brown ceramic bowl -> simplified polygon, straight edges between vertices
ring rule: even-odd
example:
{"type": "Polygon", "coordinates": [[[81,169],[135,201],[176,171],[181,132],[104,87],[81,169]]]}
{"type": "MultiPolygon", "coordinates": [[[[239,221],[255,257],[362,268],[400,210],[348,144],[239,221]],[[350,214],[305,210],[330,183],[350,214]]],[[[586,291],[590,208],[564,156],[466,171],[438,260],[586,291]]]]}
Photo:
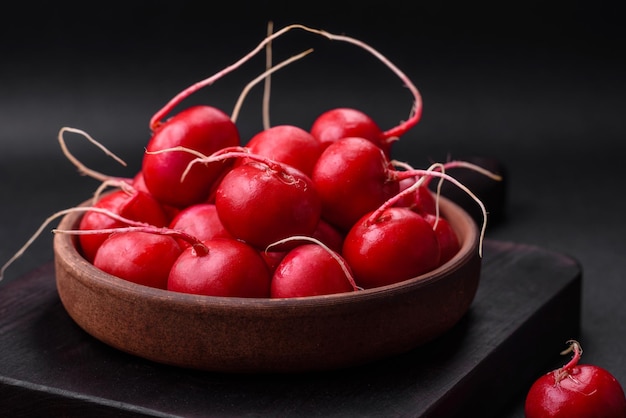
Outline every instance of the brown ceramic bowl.
{"type": "MultiPolygon", "coordinates": [[[[224,372],[296,372],[334,369],[358,365],[411,350],[436,338],[454,326],[468,310],[474,298],[479,282],[481,263],[478,251],[479,233],[475,222],[461,207],[442,197],[441,210],[456,230],[462,243],[462,249],[453,259],[434,271],[403,282],[378,288],[342,294],[288,299],[214,297],[177,293],[135,284],[100,271],[84,259],[77,250],[75,235],[57,234],[54,239],[57,289],[64,307],[76,323],[95,338],[122,351],[160,363],[202,370],[224,372]]],[[[76,228],[81,215],[77,212],[66,215],[59,224],[60,229],[76,228]]]]}

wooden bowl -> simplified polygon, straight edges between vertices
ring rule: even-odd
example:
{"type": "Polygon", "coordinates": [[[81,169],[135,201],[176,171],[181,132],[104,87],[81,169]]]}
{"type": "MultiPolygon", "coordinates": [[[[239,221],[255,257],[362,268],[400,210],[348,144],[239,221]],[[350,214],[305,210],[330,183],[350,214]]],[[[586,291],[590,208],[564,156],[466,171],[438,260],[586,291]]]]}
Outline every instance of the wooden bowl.
{"type": "MultiPolygon", "coordinates": [[[[403,282],[378,288],[342,294],[288,299],[213,297],[178,293],[142,286],[102,272],[82,257],[76,247],[76,236],[56,233],[54,240],[56,283],[61,301],[70,316],[83,329],[97,339],[120,350],[155,362],[200,370],[223,372],[296,372],[329,370],[359,365],[386,357],[406,352],[436,338],[454,326],[468,310],[474,298],[479,282],[481,263],[478,251],[479,233],[475,222],[461,207],[442,197],[441,210],[458,233],[462,246],[456,257],[434,271],[403,282]]],[[[81,214],[76,212],[65,216],[59,225],[60,229],[77,228],[81,214]]]]}

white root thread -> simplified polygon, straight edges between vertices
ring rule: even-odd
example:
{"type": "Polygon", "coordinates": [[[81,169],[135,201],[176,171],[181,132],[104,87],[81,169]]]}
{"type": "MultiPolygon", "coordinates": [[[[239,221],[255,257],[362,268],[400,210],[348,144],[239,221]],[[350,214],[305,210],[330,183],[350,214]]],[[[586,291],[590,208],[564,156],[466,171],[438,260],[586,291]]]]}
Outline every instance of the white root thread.
{"type": "Polygon", "coordinates": [[[0,281],[3,279],[6,269],[22,256],[25,252],[42,233],[47,226],[53,221],[59,217],[75,212],[84,212],[91,211],[101,213],[132,226],[137,226],[146,227],[151,225],[145,223],[134,221],[123,217],[109,210],[91,206],[86,206],[82,207],[75,207],[59,211],[48,217],[44,221],[31,237],[26,242],[0,269],[0,281]]]}
{"type": "Polygon", "coordinates": [[[188,147],[180,146],[176,146],[174,147],[166,148],[158,150],[152,151],[145,150],[145,154],[155,155],[158,154],[170,152],[184,152],[192,154],[199,158],[207,158],[206,155],[194,149],[188,147]]]}
{"type": "Polygon", "coordinates": [[[154,114],[150,121],[150,129],[155,129],[159,124],[161,119],[164,117],[187,97],[196,91],[204,87],[212,84],[220,78],[238,68],[255,55],[269,43],[280,36],[289,31],[297,28],[304,29],[309,29],[304,26],[299,24],[296,24],[287,26],[265,38],[253,49],[234,63],[226,67],[209,77],[195,83],[180,92],[175,96],[162,108],[154,114]]]}
{"type": "Polygon", "coordinates": [[[254,79],[245,86],[236,103],[233,110],[231,117],[231,121],[235,123],[237,119],[243,102],[245,98],[251,89],[261,81],[266,78],[271,74],[278,70],[295,61],[302,58],[307,55],[314,51],[313,49],[309,49],[301,53],[293,56],[285,60],[261,74],[254,79]]]}
{"type": "Polygon", "coordinates": [[[363,288],[357,285],[352,274],[346,264],[337,253],[330,248],[325,244],[319,240],[313,237],[296,235],[282,239],[268,245],[265,249],[265,254],[273,247],[286,243],[293,241],[305,240],[316,244],[320,246],[329,253],[329,255],[335,259],[340,266],[346,277],[355,290],[363,290],[363,288]]]}
{"type": "Polygon", "coordinates": [[[93,196],[91,200],[93,204],[94,203],[99,201],[101,196],[107,188],[112,187],[119,189],[123,191],[128,194],[136,193],[136,189],[127,181],[116,179],[110,179],[112,180],[107,180],[101,183],[99,187],[95,190],[93,196]]]}
{"type": "MultiPolygon", "coordinates": [[[[211,76],[193,84],[180,92],[170,100],[167,104],[154,114],[150,121],[150,129],[154,130],[160,125],[161,121],[164,117],[187,97],[203,87],[213,84],[216,80],[238,68],[264,48],[268,46],[275,39],[289,31],[295,29],[300,29],[305,31],[323,36],[331,40],[338,40],[356,45],[367,51],[378,59],[394,72],[403,82],[413,95],[414,101],[409,117],[413,124],[417,123],[421,116],[422,108],[422,98],[420,92],[409,78],[396,66],[383,55],[372,47],[361,41],[354,38],[342,35],[337,35],[321,30],[315,29],[299,24],[293,24],[287,26],[276,32],[267,36],[251,51],[242,57],[234,63],[211,76]]],[[[398,139],[400,135],[410,127],[406,121],[382,134],[388,143],[398,139]]]]}
{"type": "MultiPolygon", "coordinates": [[[[487,211],[482,201],[466,186],[453,177],[445,173],[436,171],[431,168],[432,169],[425,170],[415,169],[410,171],[416,175],[439,177],[449,181],[450,181],[470,196],[480,207],[483,217],[483,221],[480,232],[479,245],[479,254],[481,258],[482,256],[483,243],[487,225],[487,211]]],[[[373,219],[377,217],[379,213],[390,207],[398,201],[402,197],[411,193],[421,186],[420,182],[418,181],[412,185],[385,202],[372,214],[373,219]]]]}
{"type": "MultiPolygon", "coordinates": [[[[441,188],[444,180],[450,181],[469,195],[475,201],[479,204],[483,217],[483,223],[481,228],[480,239],[479,253],[482,258],[482,248],[487,225],[487,212],[485,207],[481,200],[468,188],[452,176],[445,174],[445,170],[451,168],[462,167],[476,171],[494,180],[498,181],[503,180],[501,176],[476,164],[459,160],[455,160],[447,163],[433,163],[427,170],[423,170],[425,174],[413,184],[390,200],[392,205],[400,197],[411,193],[421,186],[431,176],[439,177],[436,195],[437,203],[436,207],[437,211],[437,223],[439,216],[439,197],[441,193],[441,188]],[[437,172],[436,169],[440,169],[439,174],[431,174],[437,172]]],[[[407,163],[395,160],[391,160],[392,164],[397,167],[401,167],[410,172],[414,171],[418,171],[417,177],[422,170],[417,170],[407,163]]],[[[384,208],[391,205],[384,204],[384,208]]]]}
{"type": "Polygon", "coordinates": [[[127,166],[126,162],[106,148],[106,147],[92,137],[86,132],[80,129],[68,127],[62,127],[58,134],[58,141],[64,154],[78,169],[81,174],[86,175],[100,181],[104,181],[110,179],[111,177],[87,167],[74,156],[69,150],[65,141],[64,136],[64,132],[70,132],[82,135],[85,138],[100,149],[106,154],[122,165],[127,166]]]}
{"type": "MultiPolygon", "coordinates": [[[[271,84],[271,74],[268,74],[264,81],[264,86],[262,104],[262,116],[263,126],[265,130],[269,129],[271,127],[270,116],[270,106],[271,84]]],[[[269,70],[272,66],[272,42],[270,41],[267,45],[265,50],[266,52],[266,70],[269,70]]],[[[267,30],[267,37],[271,36],[273,29],[273,22],[269,20],[267,30]]]]}
{"type": "MultiPolygon", "coordinates": [[[[422,105],[422,98],[418,89],[406,74],[381,53],[369,45],[359,40],[348,36],[332,34],[328,32],[299,25],[303,30],[321,35],[331,40],[338,40],[353,44],[364,49],[374,56],[385,65],[401,79],[414,97],[414,102],[408,119],[421,117],[422,105]]],[[[402,122],[401,124],[383,133],[383,137],[389,142],[397,140],[404,129],[402,122]]]]}

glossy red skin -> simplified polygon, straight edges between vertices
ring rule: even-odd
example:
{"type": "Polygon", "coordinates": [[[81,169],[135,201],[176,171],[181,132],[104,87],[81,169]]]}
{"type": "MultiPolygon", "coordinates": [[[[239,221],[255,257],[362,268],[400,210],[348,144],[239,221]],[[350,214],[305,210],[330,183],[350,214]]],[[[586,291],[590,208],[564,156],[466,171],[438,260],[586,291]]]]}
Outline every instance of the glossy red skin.
{"type": "Polygon", "coordinates": [[[343,243],[345,235],[336,228],[321,218],[316,229],[312,236],[313,238],[317,239],[324,244],[337,253],[341,253],[343,247],[343,243]]]}
{"type": "MultiPolygon", "coordinates": [[[[314,166],[323,149],[321,144],[315,137],[305,130],[296,126],[288,125],[276,125],[258,133],[250,139],[246,146],[251,153],[264,156],[276,161],[288,164],[310,177],[314,166]]],[[[243,158],[239,164],[245,160],[243,158]]]]}
{"type": "Polygon", "coordinates": [[[359,110],[351,108],[341,107],[326,111],[317,117],[311,126],[310,133],[321,142],[324,148],[338,140],[347,137],[361,137],[370,141],[383,150],[383,151],[388,158],[391,152],[391,142],[386,141],[383,137],[383,133],[379,126],[366,114],[359,110]]]}
{"type": "MultiPolygon", "coordinates": [[[[207,200],[213,186],[224,170],[231,166],[232,162],[218,162],[207,164],[195,164],[183,181],[180,180],[189,163],[198,157],[187,152],[176,151],[156,154],[145,153],[142,162],[142,171],[146,188],[162,203],[180,208],[207,200]]],[[[209,106],[193,106],[182,111],[166,121],[155,130],[146,147],[147,152],[152,152],[180,146],[194,150],[207,156],[226,147],[240,146],[239,130],[226,114],[220,110],[209,106]]]]}
{"type": "MultiPolygon", "coordinates": [[[[209,203],[199,203],[190,206],[179,211],[178,213],[170,223],[168,228],[179,230],[191,235],[201,241],[216,238],[233,238],[224,227],[219,218],[215,204],[209,203]]],[[[191,245],[188,241],[180,240],[183,247],[191,245]]]]}
{"type": "Polygon", "coordinates": [[[457,254],[460,249],[460,243],[456,233],[448,221],[444,218],[440,216],[438,219],[436,215],[426,214],[423,216],[433,228],[437,236],[440,250],[440,259],[439,263],[440,265],[448,261],[457,254]]]}
{"type": "Polygon", "coordinates": [[[171,268],[168,280],[168,290],[178,292],[211,296],[267,298],[270,294],[270,287],[271,275],[264,260],[256,249],[238,240],[218,239],[203,241],[209,252],[205,254],[200,254],[192,247],[186,248],[171,268]]]}
{"type": "Polygon", "coordinates": [[[319,158],[313,170],[312,180],[320,196],[322,203],[322,218],[343,232],[348,231],[357,220],[367,213],[374,210],[399,191],[399,182],[390,176],[391,165],[381,150],[371,142],[363,138],[357,137],[347,137],[334,142],[326,148],[319,158]]]}
{"type": "MultiPolygon", "coordinates": [[[[143,178],[143,174],[140,170],[131,180],[129,184],[137,191],[141,191],[148,194],[151,194],[145,183],[144,176],[143,178]]],[[[179,208],[172,206],[167,204],[161,203],[163,210],[168,217],[170,221],[175,217],[180,210],[179,208]]]]}
{"type": "MultiPolygon", "coordinates": [[[[253,162],[233,168],[224,178],[217,189],[215,202],[220,219],[228,232],[237,239],[242,240],[263,251],[269,245],[279,240],[296,235],[312,235],[320,219],[321,203],[316,190],[310,178],[294,168],[287,166],[277,170],[271,169],[265,164],[253,162]]],[[[284,248],[274,247],[273,251],[280,251],[284,248]]]]}
{"type": "Polygon", "coordinates": [[[146,286],[162,289],[166,289],[170,269],[183,250],[173,237],[153,233],[132,231],[133,232],[117,232],[109,236],[102,244],[98,250],[93,262],[94,266],[110,274],[129,281],[146,286]]]}
{"type": "Polygon", "coordinates": [[[626,418],[626,400],[623,389],[617,380],[606,370],[600,367],[591,365],[576,365],[571,370],[570,375],[557,382],[555,378],[555,371],[543,375],[534,382],[527,395],[525,403],[525,414],[527,418],[626,418]]]}
{"type": "Polygon", "coordinates": [[[303,244],[289,251],[284,257],[274,272],[271,285],[271,298],[285,298],[314,296],[350,292],[355,290],[337,260],[332,257],[327,250],[316,244],[303,244]]]}
{"type": "Polygon", "coordinates": [[[432,270],[439,265],[440,252],[437,236],[429,223],[421,216],[406,208],[393,207],[386,209],[373,223],[369,213],[361,218],[348,233],[345,239],[342,254],[352,269],[357,285],[364,288],[372,288],[392,284],[415,277],[432,270]]]}
{"type": "MultiPolygon", "coordinates": [[[[104,196],[92,206],[108,210],[130,220],[139,221],[158,227],[168,226],[169,218],[158,201],[148,194],[140,191],[130,193],[120,190],[116,190],[104,196]]],[[[128,225],[105,214],[91,211],[84,214],[79,225],[79,229],[84,230],[118,228],[128,225]]],[[[88,261],[92,262],[99,247],[110,234],[79,235],[78,237],[82,254],[88,261]]]]}
{"type": "Polygon", "coordinates": [[[267,251],[259,250],[260,255],[264,260],[271,274],[273,274],[276,269],[284,257],[287,253],[287,251],[267,251]]]}
{"type": "MultiPolygon", "coordinates": [[[[396,202],[395,206],[402,206],[407,207],[419,214],[424,215],[428,214],[435,215],[437,206],[436,198],[432,191],[425,185],[421,185],[412,192],[407,195],[403,196],[396,202]]],[[[406,190],[409,187],[415,183],[415,179],[411,178],[400,180],[400,191],[406,190]]]]}

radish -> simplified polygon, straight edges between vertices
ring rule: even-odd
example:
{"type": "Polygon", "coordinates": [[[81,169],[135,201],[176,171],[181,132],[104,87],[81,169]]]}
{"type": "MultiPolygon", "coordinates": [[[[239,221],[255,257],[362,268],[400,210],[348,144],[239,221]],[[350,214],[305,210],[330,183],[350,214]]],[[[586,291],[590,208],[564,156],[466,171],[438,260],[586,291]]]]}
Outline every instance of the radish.
{"type": "Polygon", "coordinates": [[[118,277],[138,283],[180,292],[206,295],[240,297],[269,297],[271,276],[265,262],[258,251],[245,243],[231,238],[216,238],[203,241],[183,231],[165,227],[160,228],[123,218],[113,212],[101,208],[79,207],[59,213],[57,216],[74,210],[95,211],[103,215],[109,216],[128,225],[104,230],[63,230],[55,229],[53,233],[64,233],[82,236],[107,233],[109,237],[97,252],[95,266],[118,277]],[[182,246],[178,243],[183,239],[188,245],[182,246]]]}
{"type": "MultiPolygon", "coordinates": [[[[353,270],[357,284],[365,288],[376,287],[395,283],[415,277],[432,270],[441,265],[446,258],[451,258],[458,249],[455,244],[453,230],[445,231],[446,221],[440,217],[438,204],[435,209],[435,215],[431,222],[410,208],[396,205],[412,195],[432,177],[450,181],[468,193],[480,205],[485,221],[487,216],[485,207],[473,193],[455,179],[445,174],[439,164],[435,164],[428,170],[411,169],[404,171],[389,169],[386,158],[379,149],[379,165],[385,167],[378,172],[384,174],[385,181],[392,181],[398,183],[404,179],[419,177],[413,184],[382,203],[378,208],[363,215],[349,230],[344,240],[342,255],[353,270]]],[[[323,156],[327,151],[347,141],[355,142],[360,146],[367,146],[368,140],[356,138],[343,138],[327,148],[318,161],[318,165],[324,163],[323,156]]],[[[482,257],[482,243],[487,222],[483,222],[483,227],[480,234],[479,253],[482,257]]],[[[374,179],[369,186],[374,188],[383,186],[374,179]]],[[[461,166],[463,162],[451,162],[450,165],[461,166]]],[[[365,155],[374,156],[374,151],[365,155]]],[[[374,167],[374,158],[369,164],[374,167]]],[[[485,169],[479,171],[489,174],[485,169]]],[[[370,149],[375,146],[370,143],[370,149]]]]}
{"type": "Polygon", "coordinates": [[[316,229],[312,235],[312,237],[316,239],[334,251],[340,253],[343,247],[344,235],[336,228],[331,225],[323,219],[320,219],[316,229]]]}
{"type": "Polygon", "coordinates": [[[359,137],[346,137],[334,142],[323,151],[314,167],[311,179],[321,199],[322,205],[322,218],[344,232],[350,229],[355,222],[365,214],[374,210],[399,191],[399,183],[391,175],[393,168],[381,149],[370,141],[359,137]]]}
{"type": "Polygon", "coordinates": [[[594,365],[579,364],[582,350],[578,341],[570,340],[568,349],[560,354],[566,354],[573,351],[572,359],[562,367],[541,376],[530,387],[525,402],[525,418],[569,418],[573,417],[588,418],[596,417],[611,418],[626,418],[626,399],[623,388],[614,376],[605,369],[594,365]]]}
{"type": "Polygon", "coordinates": [[[209,106],[193,106],[182,111],[157,127],[148,143],[142,162],[143,179],[148,190],[162,203],[180,208],[206,200],[214,184],[228,165],[223,163],[195,165],[181,180],[183,173],[194,156],[188,152],[158,152],[167,149],[182,147],[195,151],[202,155],[208,155],[224,148],[241,145],[237,127],[223,111],[209,106]]]}
{"type": "Polygon", "coordinates": [[[261,256],[265,262],[271,274],[273,274],[279,264],[287,253],[287,251],[268,251],[260,250],[259,252],[261,256]]]}
{"type": "MultiPolygon", "coordinates": [[[[219,218],[215,204],[211,203],[199,203],[187,207],[179,211],[169,224],[169,228],[183,231],[201,240],[206,240],[216,238],[233,238],[224,227],[219,218]]],[[[181,244],[185,247],[191,244],[182,239],[181,244]]]]}
{"type": "MultiPolygon", "coordinates": [[[[396,203],[396,206],[407,207],[422,215],[436,215],[437,211],[437,203],[436,198],[432,191],[428,187],[427,182],[423,182],[424,184],[420,185],[414,189],[413,193],[406,195],[396,203]]],[[[407,189],[418,181],[414,178],[408,178],[400,180],[399,184],[400,192],[407,189]]],[[[422,180],[426,180],[426,177],[421,177],[422,180]]]]}
{"type": "Polygon", "coordinates": [[[215,194],[215,203],[220,220],[228,232],[235,238],[243,241],[259,249],[263,249],[275,241],[294,235],[310,235],[315,232],[321,216],[321,201],[310,178],[300,171],[286,164],[275,161],[263,156],[250,153],[241,146],[239,152],[235,149],[226,149],[207,156],[200,156],[190,162],[183,174],[182,179],[197,164],[215,163],[222,160],[237,159],[245,159],[249,162],[235,167],[228,171],[217,187],[215,194]]]}
{"type": "MultiPolygon", "coordinates": [[[[134,190],[143,192],[151,195],[150,191],[147,187],[145,183],[142,170],[140,171],[132,178],[128,182],[134,190]]],[[[164,212],[168,217],[171,221],[180,211],[182,209],[165,203],[160,202],[164,212]]]]}
{"type": "MultiPolygon", "coordinates": [[[[301,171],[305,174],[310,177],[314,166],[318,158],[322,151],[322,146],[318,140],[305,130],[296,126],[290,125],[278,125],[264,130],[253,136],[246,145],[250,152],[259,155],[265,156],[273,160],[287,164],[301,171]]],[[[237,164],[242,164],[247,160],[243,159],[237,164]]]]}
{"type": "Polygon", "coordinates": [[[389,156],[391,152],[391,142],[382,141],[383,132],[376,123],[366,114],[358,109],[348,108],[334,108],[323,113],[315,119],[310,129],[310,133],[325,147],[342,138],[349,137],[362,137],[372,142],[378,146],[389,156]]]}
{"type": "MultiPolygon", "coordinates": [[[[453,232],[439,214],[436,199],[423,187],[432,176],[453,181],[443,170],[395,170],[389,157],[393,143],[419,122],[422,111],[421,96],[411,81],[381,54],[361,41],[298,25],[291,25],[267,37],[252,51],[234,64],[181,92],[150,118],[152,134],[143,157],[141,171],[131,179],[110,178],[91,172],[106,185],[117,184],[131,199],[118,207],[104,198],[101,206],[85,214],[79,241],[105,240],[114,231],[124,230],[130,236],[131,219],[142,224],[139,228],[169,227],[153,233],[171,235],[184,250],[179,273],[168,275],[174,288],[228,294],[239,286],[214,283],[208,272],[192,283],[184,281],[182,274],[209,268],[203,264],[217,265],[217,280],[225,280],[227,269],[218,259],[237,253],[252,267],[260,260],[268,274],[286,259],[287,250],[305,246],[296,237],[315,238],[328,254],[343,258],[348,253],[353,260],[368,259],[356,267],[366,287],[382,285],[368,278],[368,264],[377,256],[393,281],[415,276],[452,256],[455,251],[453,232]],[[409,118],[394,128],[384,131],[366,114],[356,109],[341,107],[326,112],[317,118],[309,132],[291,125],[270,126],[266,116],[266,128],[242,147],[235,121],[244,93],[240,98],[231,117],[211,106],[192,106],[167,119],[167,115],[189,95],[235,69],[279,36],[295,28],[356,45],[368,51],[389,67],[405,84],[415,100],[409,118]],[[211,226],[188,220],[201,207],[212,207],[211,226]],[[156,202],[166,222],[157,219],[150,203],[134,205],[141,200],[156,202]],[[418,259],[419,269],[401,263],[401,256],[418,259]],[[376,247],[375,236],[401,255],[391,253],[387,247],[376,247]],[[270,244],[283,241],[271,253],[263,250],[270,244]],[[422,247],[413,245],[408,236],[422,239],[422,247]],[[98,221],[98,216],[106,217],[105,210],[117,215],[98,221]],[[199,242],[191,241],[176,233],[192,235],[199,242]],[[406,231],[393,232],[400,224],[406,231]],[[251,248],[257,257],[247,258],[251,248]],[[359,253],[370,251],[371,258],[359,253]]],[[[245,92],[260,80],[269,81],[269,73],[306,54],[311,50],[268,70],[246,87],[245,92]]],[[[94,260],[101,243],[85,245],[87,258],[94,260]]],[[[251,279],[259,290],[265,278],[251,279]]],[[[245,281],[240,270],[239,279],[233,279],[235,283],[245,281]]],[[[345,261],[338,264],[348,269],[345,261]]]]}
{"type": "Polygon", "coordinates": [[[440,216],[429,214],[424,214],[423,217],[432,227],[437,237],[440,253],[439,265],[440,265],[450,260],[460,249],[460,243],[456,233],[448,221],[448,220],[440,216]]]}
{"type": "MultiPolygon", "coordinates": [[[[290,237],[288,241],[292,242],[302,244],[308,240],[313,241],[337,253],[341,253],[343,245],[344,235],[342,234],[335,228],[320,218],[316,229],[310,237],[306,237],[303,241],[294,237],[290,237]]],[[[287,253],[289,251],[270,251],[266,250],[261,250],[261,255],[265,260],[269,267],[271,272],[274,272],[277,267],[287,253]]]]}
{"type": "Polygon", "coordinates": [[[220,219],[225,227],[233,236],[261,249],[275,241],[294,235],[312,235],[316,229],[321,215],[321,202],[312,181],[303,173],[289,166],[252,162],[232,169],[224,178],[217,189],[215,203],[220,219]]]}
{"type": "MultiPolygon", "coordinates": [[[[288,252],[274,271],[271,283],[271,298],[285,298],[314,296],[349,292],[359,290],[354,280],[348,264],[339,254],[311,238],[312,243],[301,244],[288,252]]],[[[310,239],[306,237],[292,237],[292,239],[310,239]]]]}
{"type": "Polygon", "coordinates": [[[119,232],[111,233],[100,246],[94,258],[93,265],[103,271],[128,281],[143,285],[161,289],[166,289],[170,269],[181,253],[182,249],[177,240],[170,236],[140,231],[131,230],[127,232],[122,227],[119,232]]]}
{"type": "MultiPolygon", "coordinates": [[[[169,218],[158,201],[149,194],[139,191],[130,193],[123,190],[117,190],[100,198],[93,206],[99,208],[106,209],[128,219],[145,223],[159,227],[166,226],[169,222],[169,218]]],[[[114,228],[125,225],[121,221],[105,214],[94,211],[90,211],[83,216],[79,224],[79,229],[86,230],[98,230],[114,228]]],[[[79,238],[79,246],[84,257],[89,261],[93,262],[97,251],[109,234],[82,235],[79,238]]]]}
{"type": "Polygon", "coordinates": [[[440,251],[437,235],[429,223],[421,216],[408,208],[396,207],[390,207],[380,211],[375,211],[365,215],[355,223],[346,236],[344,242],[342,254],[345,259],[352,269],[357,285],[366,288],[378,287],[399,282],[415,277],[432,270],[439,265],[440,251]]]}
{"type": "MultiPolygon", "coordinates": [[[[427,170],[414,169],[404,170],[396,170],[380,148],[364,138],[348,137],[339,140],[328,146],[320,156],[314,168],[312,178],[322,202],[322,218],[343,231],[349,230],[357,220],[380,205],[396,205],[410,198],[415,199],[417,189],[427,183],[432,176],[450,181],[470,195],[479,204],[485,221],[487,216],[485,207],[473,193],[455,179],[444,173],[439,164],[435,164],[427,170]],[[400,182],[410,179],[413,184],[400,192],[400,182]]],[[[496,178],[497,176],[480,167],[453,160],[443,166],[465,167],[479,171],[484,174],[496,178]]],[[[481,241],[487,223],[482,222],[481,241]]],[[[424,193],[427,198],[431,197],[428,193],[424,193]]]]}
{"type": "Polygon", "coordinates": [[[167,289],[171,291],[210,296],[267,298],[270,294],[270,283],[271,277],[267,265],[257,250],[245,243],[237,240],[225,238],[217,238],[203,241],[201,246],[191,246],[183,251],[179,258],[175,261],[169,273],[167,289]]]}

